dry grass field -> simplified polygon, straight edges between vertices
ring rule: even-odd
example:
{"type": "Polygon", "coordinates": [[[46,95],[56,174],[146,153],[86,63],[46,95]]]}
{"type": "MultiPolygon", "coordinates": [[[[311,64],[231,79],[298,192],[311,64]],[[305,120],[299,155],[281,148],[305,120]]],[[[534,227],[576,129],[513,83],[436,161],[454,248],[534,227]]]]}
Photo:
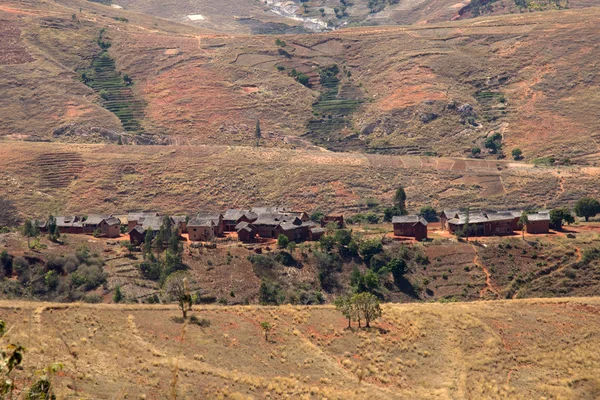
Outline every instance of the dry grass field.
{"type": "Polygon", "coordinates": [[[0,316],[12,328],[2,341],[18,342],[27,348],[23,370],[18,372],[18,385],[29,382],[34,371],[52,362],[62,362],[65,368],[52,379],[59,398],[123,399],[128,398],[162,399],[174,395],[186,399],[206,398],[261,399],[267,398],[346,399],[467,399],[471,398],[486,399],[596,399],[600,394],[600,360],[596,351],[599,345],[597,332],[600,321],[600,302],[597,298],[498,301],[473,303],[383,305],[383,315],[370,330],[346,331],[347,321],[331,307],[239,307],[197,306],[192,313],[211,322],[209,327],[183,326],[169,319],[180,314],[175,306],[100,305],[0,302],[0,316]],[[260,324],[269,321],[274,327],[266,342],[260,324]]]}

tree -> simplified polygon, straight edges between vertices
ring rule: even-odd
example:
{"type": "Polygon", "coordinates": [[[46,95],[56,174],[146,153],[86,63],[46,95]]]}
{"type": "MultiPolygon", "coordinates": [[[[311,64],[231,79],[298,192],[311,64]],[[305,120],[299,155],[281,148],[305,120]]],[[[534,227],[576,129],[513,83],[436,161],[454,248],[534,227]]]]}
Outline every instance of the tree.
{"type": "Polygon", "coordinates": [[[372,240],[368,240],[362,241],[359,245],[359,253],[363,258],[365,264],[370,265],[371,258],[375,255],[383,251],[383,247],[381,241],[375,239],[372,240]]]}
{"type": "Polygon", "coordinates": [[[277,244],[279,248],[286,248],[289,242],[289,240],[286,235],[280,234],[277,239],[277,244]]]}
{"type": "Polygon", "coordinates": [[[151,253],[153,237],[153,232],[151,229],[147,229],[145,233],[143,248],[143,254],[145,260],[151,253]]]}
{"type": "Polygon", "coordinates": [[[23,232],[22,232],[25,237],[27,237],[28,247],[28,248],[32,247],[30,245],[30,238],[35,236],[35,230],[32,221],[28,219],[28,220],[25,221],[23,228],[23,232]]]}
{"type": "Polygon", "coordinates": [[[428,205],[421,208],[419,215],[429,222],[434,222],[438,220],[437,213],[435,209],[432,206],[428,205]]]}
{"type": "Polygon", "coordinates": [[[348,328],[351,328],[351,321],[356,318],[356,309],[352,300],[352,296],[348,295],[337,296],[334,302],[337,310],[341,312],[348,320],[348,328]]]}
{"type": "Polygon", "coordinates": [[[593,217],[600,213],[600,203],[596,199],[589,197],[583,197],[577,201],[574,207],[574,210],[577,216],[584,217],[586,222],[588,221],[590,217],[593,217]]]}
{"type": "Polygon", "coordinates": [[[488,137],[484,143],[485,147],[490,150],[490,153],[495,154],[499,152],[502,146],[502,136],[500,133],[496,132],[491,136],[488,137]]]}
{"type": "Polygon", "coordinates": [[[315,222],[320,223],[322,219],[323,219],[325,215],[322,211],[317,210],[311,214],[310,219],[310,220],[315,222]]]}
{"type": "Polygon", "coordinates": [[[168,251],[172,253],[173,254],[181,254],[183,251],[183,247],[180,241],[179,240],[179,236],[178,231],[176,227],[174,227],[170,237],[168,247],[168,251]]]}
{"type": "Polygon", "coordinates": [[[376,296],[370,293],[359,293],[361,294],[356,294],[352,297],[352,301],[355,305],[359,319],[361,318],[365,320],[365,327],[368,328],[370,327],[370,322],[380,317],[382,312],[379,301],[376,296]]]}
{"type": "Polygon", "coordinates": [[[265,341],[269,342],[268,341],[268,334],[272,329],[272,325],[268,322],[261,322],[261,326],[264,331],[265,335],[265,341]]]}
{"type": "Polygon", "coordinates": [[[185,318],[186,320],[188,311],[191,311],[193,302],[188,285],[189,274],[183,271],[178,271],[168,276],[168,277],[165,283],[165,291],[169,298],[177,302],[182,312],[184,320],[185,318]]]}
{"type": "Polygon", "coordinates": [[[2,269],[0,275],[1,276],[8,277],[8,278],[12,277],[13,271],[13,258],[8,254],[7,250],[3,250],[0,254],[0,266],[2,269]]]}
{"type": "Polygon", "coordinates": [[[519,224],[521,225],[522,235],[523,241],[524,239],[524,235],[526,228],[526,226],[529,222],[529,220],[527,215],[524,211],[519,219],[519,224]]]}
{"type": "Polygon", "coordinates": [[[52,215],[50,215],[48,219],[47,225],[47,229],[49,234],[49,239],[54,242],[56,242],[60,237],[60,231],[57,225],[56,218],[52,215]]]}
{"type": "Polygon", "coordinates": [[[397,285],[404,277],[408,270],[408,267],[406,261],[400,258],[394,258],[388,263],[387,267],[392,274],[392,275],[397,285]]]}
{"type": "Polygon", "coordinates": [[[122,300],[123,302],[124,297],[122,293],[121,288],[119,285],[117,285],[113,294],[113,301],[116,303],[120,303],[122,300]]]}
{"type": "Polygon", "coordinates": [[[512,150],[512,155],[514,159],[515,160],[519,160],[523,158],[521,149],[517,148],[516,148],[512,150]]]}
{"type": "Polygon", "coordinates": [[[405,215],[407,214],[406,207],[406,198],[407,198],[405,190],[401,185],[396,191],[393,198],[394,207],[396,207],[400,214],[401,215],[405,215]]]}
{"type": "Polygon", "coordinates": [[[476,157],[480,155],[481,151],[482,150],[478,147],[474,147],[471,149],[471,153],[472,157],[476,157]]]}
{"type": "Polygon", "coordinates": [[[563,221],[569,224],[574,222],[574,218],[572,214],[571,215],[571,210],[565,207],[560,208],[556,208],[550,211],[550,219],[551,223],[556,230],[562,230],[563,221]]]}
{"type": "Polygon", "coordinates": [[[260,145],[260,140],[262,136],[260,124],[260,120],[258,118],[256,121],[255,135],[256,141],[256,147],[259,147],[260,145]]]}

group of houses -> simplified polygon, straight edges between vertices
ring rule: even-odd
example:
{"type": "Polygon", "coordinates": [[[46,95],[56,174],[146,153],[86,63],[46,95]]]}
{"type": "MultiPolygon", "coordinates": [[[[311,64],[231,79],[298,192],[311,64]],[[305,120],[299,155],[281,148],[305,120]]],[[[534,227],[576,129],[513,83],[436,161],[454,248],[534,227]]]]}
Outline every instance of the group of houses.
{"type": "MultiPolygon", "coordinates": [[[[519,223],[524,211],[478,211],[444,210],[440,216],[441,227],[442,231],[447,231],[453,234],[461,233],[470,236],[497,236],[511,234],[524,228],[528,234],[541,234],[548,233],[550,228],[550,216],[549,211],[540,211],[527,214],[527,222],[524,227],[519,223]]],[[[394,235],[412,237],[419,241],[427,239],[427,227],[428,223],[423,217],[416,215],[394,216],[392,220],[394,231],[394,235]]]]}
{"type": "MultiPolygon", "coordinates": [[[[344,226],[343,215],[326,215],[319,224],[311,220],[306,212],[289,210],[281,207],[255,207],[251,209],[230,209],[223,213],[201,212],[192,217],[184,215],[168,216],[172,227],[176,227],[179,235],[187,234],[190,241],[210,241],[232,232],[237,233],[237,238],[243,242],[252,242],[262,239],[277,238],[281,235],[285,236],[291,241],[300,242],[308,240],[318,240],[325,232],[324,227],[329,223],[335,223],[340,227],[344,226]]],[[[56,225],[61,233],[78,234],[93,234],[100,237],[117,238],[124,232],[128,233],[132,244],[139,245],[145,241],[147,237],[155,237],[163,225],[165,217],[155,212],[129,213],[121,218],[112,215],[66,216],[56,217],[56,225]]],[[[46,229],[47,221],[39,225],[42,230],[46,229]]]]}

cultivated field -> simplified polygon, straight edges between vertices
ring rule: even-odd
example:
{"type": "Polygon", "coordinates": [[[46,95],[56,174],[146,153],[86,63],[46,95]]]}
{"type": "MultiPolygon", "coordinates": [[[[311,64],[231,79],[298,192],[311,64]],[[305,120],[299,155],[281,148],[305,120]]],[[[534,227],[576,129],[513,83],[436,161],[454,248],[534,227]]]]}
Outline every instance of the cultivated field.
{"type": "Polygon", "coordinates": [[[331,307],[196,307],[194,314],[211,322],[209,327],[183,326],[169,319],[180,314],[174,306],[96,305],[0,302],[0,316],[12,329],[5,338],[26,346],[24,369],[18,372],[20,384],[28,382],[33,372],[52,362],[62,362],[65,369],[52,379],[59,398],[133,398],[162,399],[176,393],[178,398],[246,398],[414,399],[466,399],[535,398],[596,399],[600,393],[600,360],[596,350],[600,345],[596,332],[600,324],[600,299],[589,298],[500,301],[494,302],[438,304],[384,305],[382,318],[368,331],[346,331],[347,321],[331,307]],[[260,324],[269,321],[275,327],[266,342],[260,324]]]}

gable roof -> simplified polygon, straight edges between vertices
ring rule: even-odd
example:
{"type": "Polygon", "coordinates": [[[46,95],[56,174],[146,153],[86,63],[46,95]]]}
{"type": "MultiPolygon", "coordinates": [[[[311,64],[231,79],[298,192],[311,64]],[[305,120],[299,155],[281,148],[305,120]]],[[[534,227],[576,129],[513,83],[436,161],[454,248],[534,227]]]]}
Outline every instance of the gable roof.
{"type": "Polygon", "coordinates": [[[105,223],[110,226],[120,225],[121,223],[120,219],[119,219],[115,217],[109,217],[111,218],[104,219],[105,223]]]}
{"type": "Polygon", "coordinates": [[[178,215],[176,216],[170,216],[171,221],[176,225],[181,223],[185,223],[187,219],[187,216],[183,215],[178,215]]]}
{"type": "Polygon", "coordinates": [[[549,213],[533,213],[535,214],[531,214],[527,215],[529,221],[534,222],[546,221],[550,221],[550,217],[549,213]]]}
{"type": "Polygon", "coordinates": [[[407,215],[405,216],[394,216],[392,219],[392,223],[395,224],[411,224],[416,225],[417,223],[421,223],[422,225],[427,226],[428,222],[423,218],[421,216],[415,215],[407,215]]]}
{"type": "Polygon", "coordinates": [[[201,212],[196,215],[195,219],[200,220],[209,221],[213,221],[215,225],[221,224],[220,223],[223,218],[223,214],[219,213],[201,212]]]}
{"type": "Polygon", "coordinates": [[[143,219],[147,217],[156,217],[160,215],[156,212],[136,212],[132,213],[127,214],[127,220],[130,221],[140,221],[140,219],[143,219]]]}
{"type": "Polygon", "coordinates": [[[228,209],[223,215],[223,219],[225,220],[232,221],[236,221],[238,220],[246,214],[250,210],[238,209],[228,209]]]}
{"type": "Polygon", "coordinates": [[[213,219],[205,219],[197,217],[195,217],[188,222],[188,228],[191,227],[212,227],[216,225],[213,219]]]}
{"type": "Polygon", "coordinates": [[[56,224],[59,227],[67,227],[78,226],[82,226],[81,222],[81,218],[77,216],[57,216],[56,218],[55,216],[56,224]]]}
{"type": "Polygon", "coordinates": [[[153,217],[145,217],[142,223],[137,225],[141,225],[145,230],[159,231],[162,226],[163,221],[163,217],[155,216],[151,216],[153,217]]]}
{"type": "Polygon", "coordinates": [[[137,225],[129,231],[129,234],[137,232],[138,233],[141,235],[144,235],[146,231],[146,229],[140,225],[137,225]]]}
{"type": "Polygon", "coordinates": [[[112,215],[102,214],[91,214],[93,215],[88,215],[88,216],[83,223],[84,226],[91,226],[98,225],[104,220],[108,219],[112,217],[112,215]]]}

